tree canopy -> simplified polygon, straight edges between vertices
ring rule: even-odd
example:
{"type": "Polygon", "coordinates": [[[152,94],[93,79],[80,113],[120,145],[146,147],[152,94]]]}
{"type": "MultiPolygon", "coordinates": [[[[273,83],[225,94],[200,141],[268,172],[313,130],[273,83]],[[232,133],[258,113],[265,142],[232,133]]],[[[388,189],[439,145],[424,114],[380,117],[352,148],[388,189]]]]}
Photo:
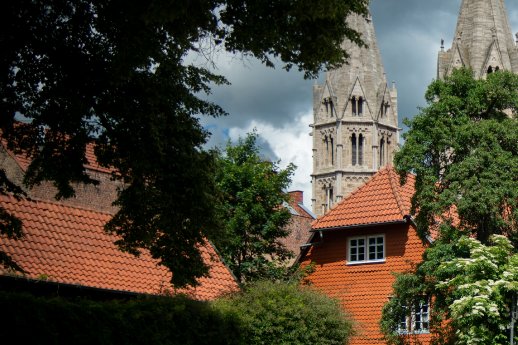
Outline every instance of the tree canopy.
{"type": "MultiPolygon", "coordinates": [[[[404,136],[405,144],[395,157],[395,164],[403,180],[410,171],[416,177],[415,194],[412,200],[412,212],[423,243],[429,244],[423,256],[423,261],[414,271],[399,275],[394,285],[394,296],[384,308],[381,326],[390,343],[401,344],[409,341],[409,336],[397,333],[397,324],[408,310],[403,307],[426,297],[432,302],[430,328],[436,344],[452,344],[469,343],[466,337],[483,335],[494,344],[500,344],[506,330],[495,331],[495,322],[485,325],[493,315],[485,314],[486,318],[478,318],[473,314],[462,314],[460,300],[474,302],[473,284],[481,284],[477,294],[485,293],[490,280],[500,279],[510,258],[501,257],[516,253],[518,222],[518,76],[507,72],[490,73],[486,79],[475,80],[469,69],[459,69],[444,80],[437,80],[430,85],[426,94],[427,106],[412,120],[406,122],[410,129],[404,136]],[[475,262],[482,263],[480,253],[494,253],[500,258],[486,267],[468,264],[475,262]],[[497,242],[494,249],[485,248],[492,240],[497,242]],[[502,235],[508,239],[508,247],[500,240],[502,235]],[[478,328],[481,333],[469,331],[469,327],[478,328]],[[485,270],[492,267],[493,271],[485,270]]],[[[510,297],[499,292],[485,294],[487,304],[496,303],[501,313],[499,326],[508,318],[510,297]]]]}
{"type": "Polygon", "coordinates": [[[220,214],[222,218],[223,231],[215,240],[216,246],[240,283],[249,282],[254,280],[275,277],[283,271],[285,260],[293,256],[280,241],[288,235],[286,227],[290,219],[291,215],[287,208],[282,205],[290,201],[286,190],[290,185],[295,166],[290,163],[286,169],[280,169],[277,163],[265,160],[260,156],[256,133],[249,133],[244,139],[240,138],[235,145],[229,142],[224,152],[218,160],[218,169],[216,177],[216,182],[222,198],[220,214]]]}
{"type": "MultiPolygon", "coordinates": [[[[177,286],[196,283],[196,278],[208,273],[197,247],[214,227],[214,156],[201,149],[209,134],[199,123],[197,115],[219,116],[226,114],[222,108],[201,98],[201,94],[210,92],[211,85],[228,83],[225,79],[204,68],[192,65],[187,60],[188,54],[209,54],[219,47],[229,52],[257,58],[271,67],[275,58],[279,58],[286,69],[296,67],[308,77],[316,76],[321,70],[337,66],[345,61],[347,54],[339,45],[345,37],[361,45],[360,35],[347,25],[345,19],[350,13],[367,14],[368,0],[274,1],[240,0],[212,1],[66,0],[21,0],[3,2],[0,17],[0,133],[12,150],[29,155],[31,163],[25,174],[25,183],[30,187],[43,181],[52,181],[58,189],[57,198],[74,195],[73,183],[97,183],[85,170],[85,145],[96,141],[95,153],[100,164],[114,168],[114,178],[125,183],[116,201],[119,210],[106,229],[121,236],[120,248],[134,252],[146,247],[155,258],[174,272],[173,283],[177,286]],[[16,119],[22,119],[25,125],[16,125],[16,119]]],[[[19,236],[21,225],[1,211],[1,235],[19,236]]],[[[4,173],[0,175],[0,193],[12,193],[11,185],[4,173]]]]}

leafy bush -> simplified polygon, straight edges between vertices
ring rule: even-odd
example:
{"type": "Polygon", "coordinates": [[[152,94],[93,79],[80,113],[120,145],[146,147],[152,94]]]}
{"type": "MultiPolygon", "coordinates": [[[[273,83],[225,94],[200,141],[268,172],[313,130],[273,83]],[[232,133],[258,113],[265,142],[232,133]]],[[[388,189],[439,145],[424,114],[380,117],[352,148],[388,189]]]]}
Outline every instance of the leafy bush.
{"type": "Polygon", "coordinates": [[[309,344],[315,345],[346,344],[352,332],[352,324],[340,306],[338,302],[310,288],[291,283],[258,282],[247,287],[245,291],[230,297],[214,302],[217,309],[230,316],[236,317],[240,320],[244,338],[247,345],[266,344],[271,345],[284,344],[288,345],[309,344]]]}
{"type": "Polygon", "coordinates": [[[25,294],[0,292],[0,332],[5,335],[9,334],[16,339],[16,343],[45,345],[50,344],[93,344],[106,345],[119,344],[138,345],[143,344],[164,345],[241,344],[238,321],[215,310],[206,302],[193,301],[183,297],[149,297],[126,301],[116,301],[100,302],[83,299],[67,300],[60,298],[43,298],[25,294]]]}

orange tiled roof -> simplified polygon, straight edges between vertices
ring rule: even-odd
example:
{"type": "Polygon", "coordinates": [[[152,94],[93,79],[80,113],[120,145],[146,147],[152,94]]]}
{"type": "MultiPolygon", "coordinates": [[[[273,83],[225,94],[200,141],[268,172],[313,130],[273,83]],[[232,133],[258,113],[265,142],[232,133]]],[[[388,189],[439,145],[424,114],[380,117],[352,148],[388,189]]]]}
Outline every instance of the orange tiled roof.
{"type": "MultiPolygon", "coordinates": [[[[0,236],[0,249],[10,255],[26,272],[27,278],[38,279],[44,278],[57,282],[103,289],[150,294],[159,294],[171,290],[170,281],[171,276],[169,271],[155,260],[145,251],[138,257],[120,251],[114,244],[116,237],[105,233],[103,226],[113,215],[67,206],[53,202],[29,200],[20,200],[7,196],[0,196],[0,205],[23,220],[25,237],[20,240],[10,240],[0,236]]],[[[197,299],[206,300],[214,299],[220,295],[237,289],[237,283],[228,269],[221,261],[211,245],[207,242],[201,249],[205,261],[211,266],[210,277],[200,279],[198,288],[181,291],[197,299]]],[[[9,274],[9,272],[0,270],[0,274],[9,274]]]]}
{"type": "MultiPolygon", "coordinates": [[[[95,145],[94,143],[89,143],[86,145],[85,156],[87,160],[87,164],[85,164],[85,168],[91,170],[104,173],[112,173],[114,169],[104,167],[100,165],[97,161],[94,151],[95,145]]],[[[7,145],[5,140],[2,140],[2,144],[6,149],[11,157],[15,160],[23,171],[26,171],[31,162],[31,158],[25,154],[21,153],[15,153],[7,149],[7,145]]]]}
{"type": "Polygon", "coordinates": [[[405,185],[401,186],[399,180],[399,176],[391,166],[382,169],[378,172],[368,181],[345,199],[340,202],[337,206],[315,221],[312,226],[313,229],[323,229],[354,226],[381,223],[389,223],[398,221],[402,221],[404,217],[410,213],[411,199],[415,191],[414,187],[415,177],[409,174],[405,185]]]}

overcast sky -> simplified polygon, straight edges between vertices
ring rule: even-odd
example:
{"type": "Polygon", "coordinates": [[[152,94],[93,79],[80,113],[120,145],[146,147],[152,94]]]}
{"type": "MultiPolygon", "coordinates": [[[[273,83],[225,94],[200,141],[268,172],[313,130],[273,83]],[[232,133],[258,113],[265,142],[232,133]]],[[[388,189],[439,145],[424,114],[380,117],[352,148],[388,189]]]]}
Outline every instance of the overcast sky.
{"type": "MultiPolygon", "coordinates": [[[[240,59],[227,56],[217,56],[217,72],[226,76],[233,85],[216,88],[209,98],[222,106],[230,114],[226,117],[214,119],[202,119],[203,124],[212,134],[209,146],[223,146],[229,138],[234,140],[256,128],[261,138],[260,142],[264,156],[272,160],[280,160],[281,168],[292,161],[298,167],[290,190],[304,190],[305,205],[311,206],[311,194],[312,146],[309,125],[312,121],[312,85],[315,81],[304,80],[301,74],[296,72],[286,72],[280,68],[274,69],[267,68],[255,61],[244,62],[240,59]]],[[[389,82],[395,81],[398,89],[399,115],[400,125],[404,117],[411,117],[417,113],[417,107],[424,105],[423,95],[427,86],[436,75],[437,54],[440,49],[440,40],[444,37],[446,50],[451,46],[460,6],[461,0],[372,0],[371,11],[384,66],[389,82]]],[[[518,0],[505,0],[513,32],[518,32],[518,0]]]]}

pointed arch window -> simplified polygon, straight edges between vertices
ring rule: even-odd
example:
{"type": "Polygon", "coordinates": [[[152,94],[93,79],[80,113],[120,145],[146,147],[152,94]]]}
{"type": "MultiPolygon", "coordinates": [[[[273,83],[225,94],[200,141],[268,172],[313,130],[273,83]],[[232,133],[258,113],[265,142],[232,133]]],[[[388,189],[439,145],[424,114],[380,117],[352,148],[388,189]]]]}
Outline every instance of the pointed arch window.
{"type": "Polygon", "coordinates": [[[351,137],[351,163],[354,167],[357,163],[357,155],[356,157],[357,151],[357,138],[355,133],[353,133],[351,137]]]}
{"type": "Polygon", "coordinates": [[[385,164],[385,141],[386,140],[382,139],[380,141],[380,153],[379,151],[380,158],[379,156],[380,167],[384,166],[385,164]]]}
{"type": "Polygon", "coordinates": [[[324,140],[326,151],[325,160],[325,164],[327,167],[329,160],[330,142],[330,141],[328,135],[324,136],[324,140]]]}
{"type": "Polygon", "coordinates": [[[331,137],[331,165],[335,165],[335,146],[333,141],[333,137],[331,137]]]}
{"type": "Polygon", "coordinates": [[[359,134],[358,141],[358,165],[363,165],[363,160],[364,154],[363,149],[364,151],[364,136],[361,134],[359,134]]]}
{"type": "Polygon", "coordinates": [[[358,116],[362,116],[363,114],[363,97],[359,97],[358,100],[358,116]]]}
{"type": "Polygon", "coordinates": [[[387,116],[389,105],[388,100],[387,102],[383,102],[381,103],[380,112],[380,117],[383,118],[387,116]]]}
{"type": "Polygon", "coordinates": [[[357,115],[357,101],[355,96],[353,96],[351,100],[352,106],[352,115],[355,116],[357,115]]]}
{"type": "Polygon", "coordinates": [[[322,100],[322,104],[326,107],[325,108],[327,114],[329,111],[328,105],[327,98],[325,98],[322,100]]]}

